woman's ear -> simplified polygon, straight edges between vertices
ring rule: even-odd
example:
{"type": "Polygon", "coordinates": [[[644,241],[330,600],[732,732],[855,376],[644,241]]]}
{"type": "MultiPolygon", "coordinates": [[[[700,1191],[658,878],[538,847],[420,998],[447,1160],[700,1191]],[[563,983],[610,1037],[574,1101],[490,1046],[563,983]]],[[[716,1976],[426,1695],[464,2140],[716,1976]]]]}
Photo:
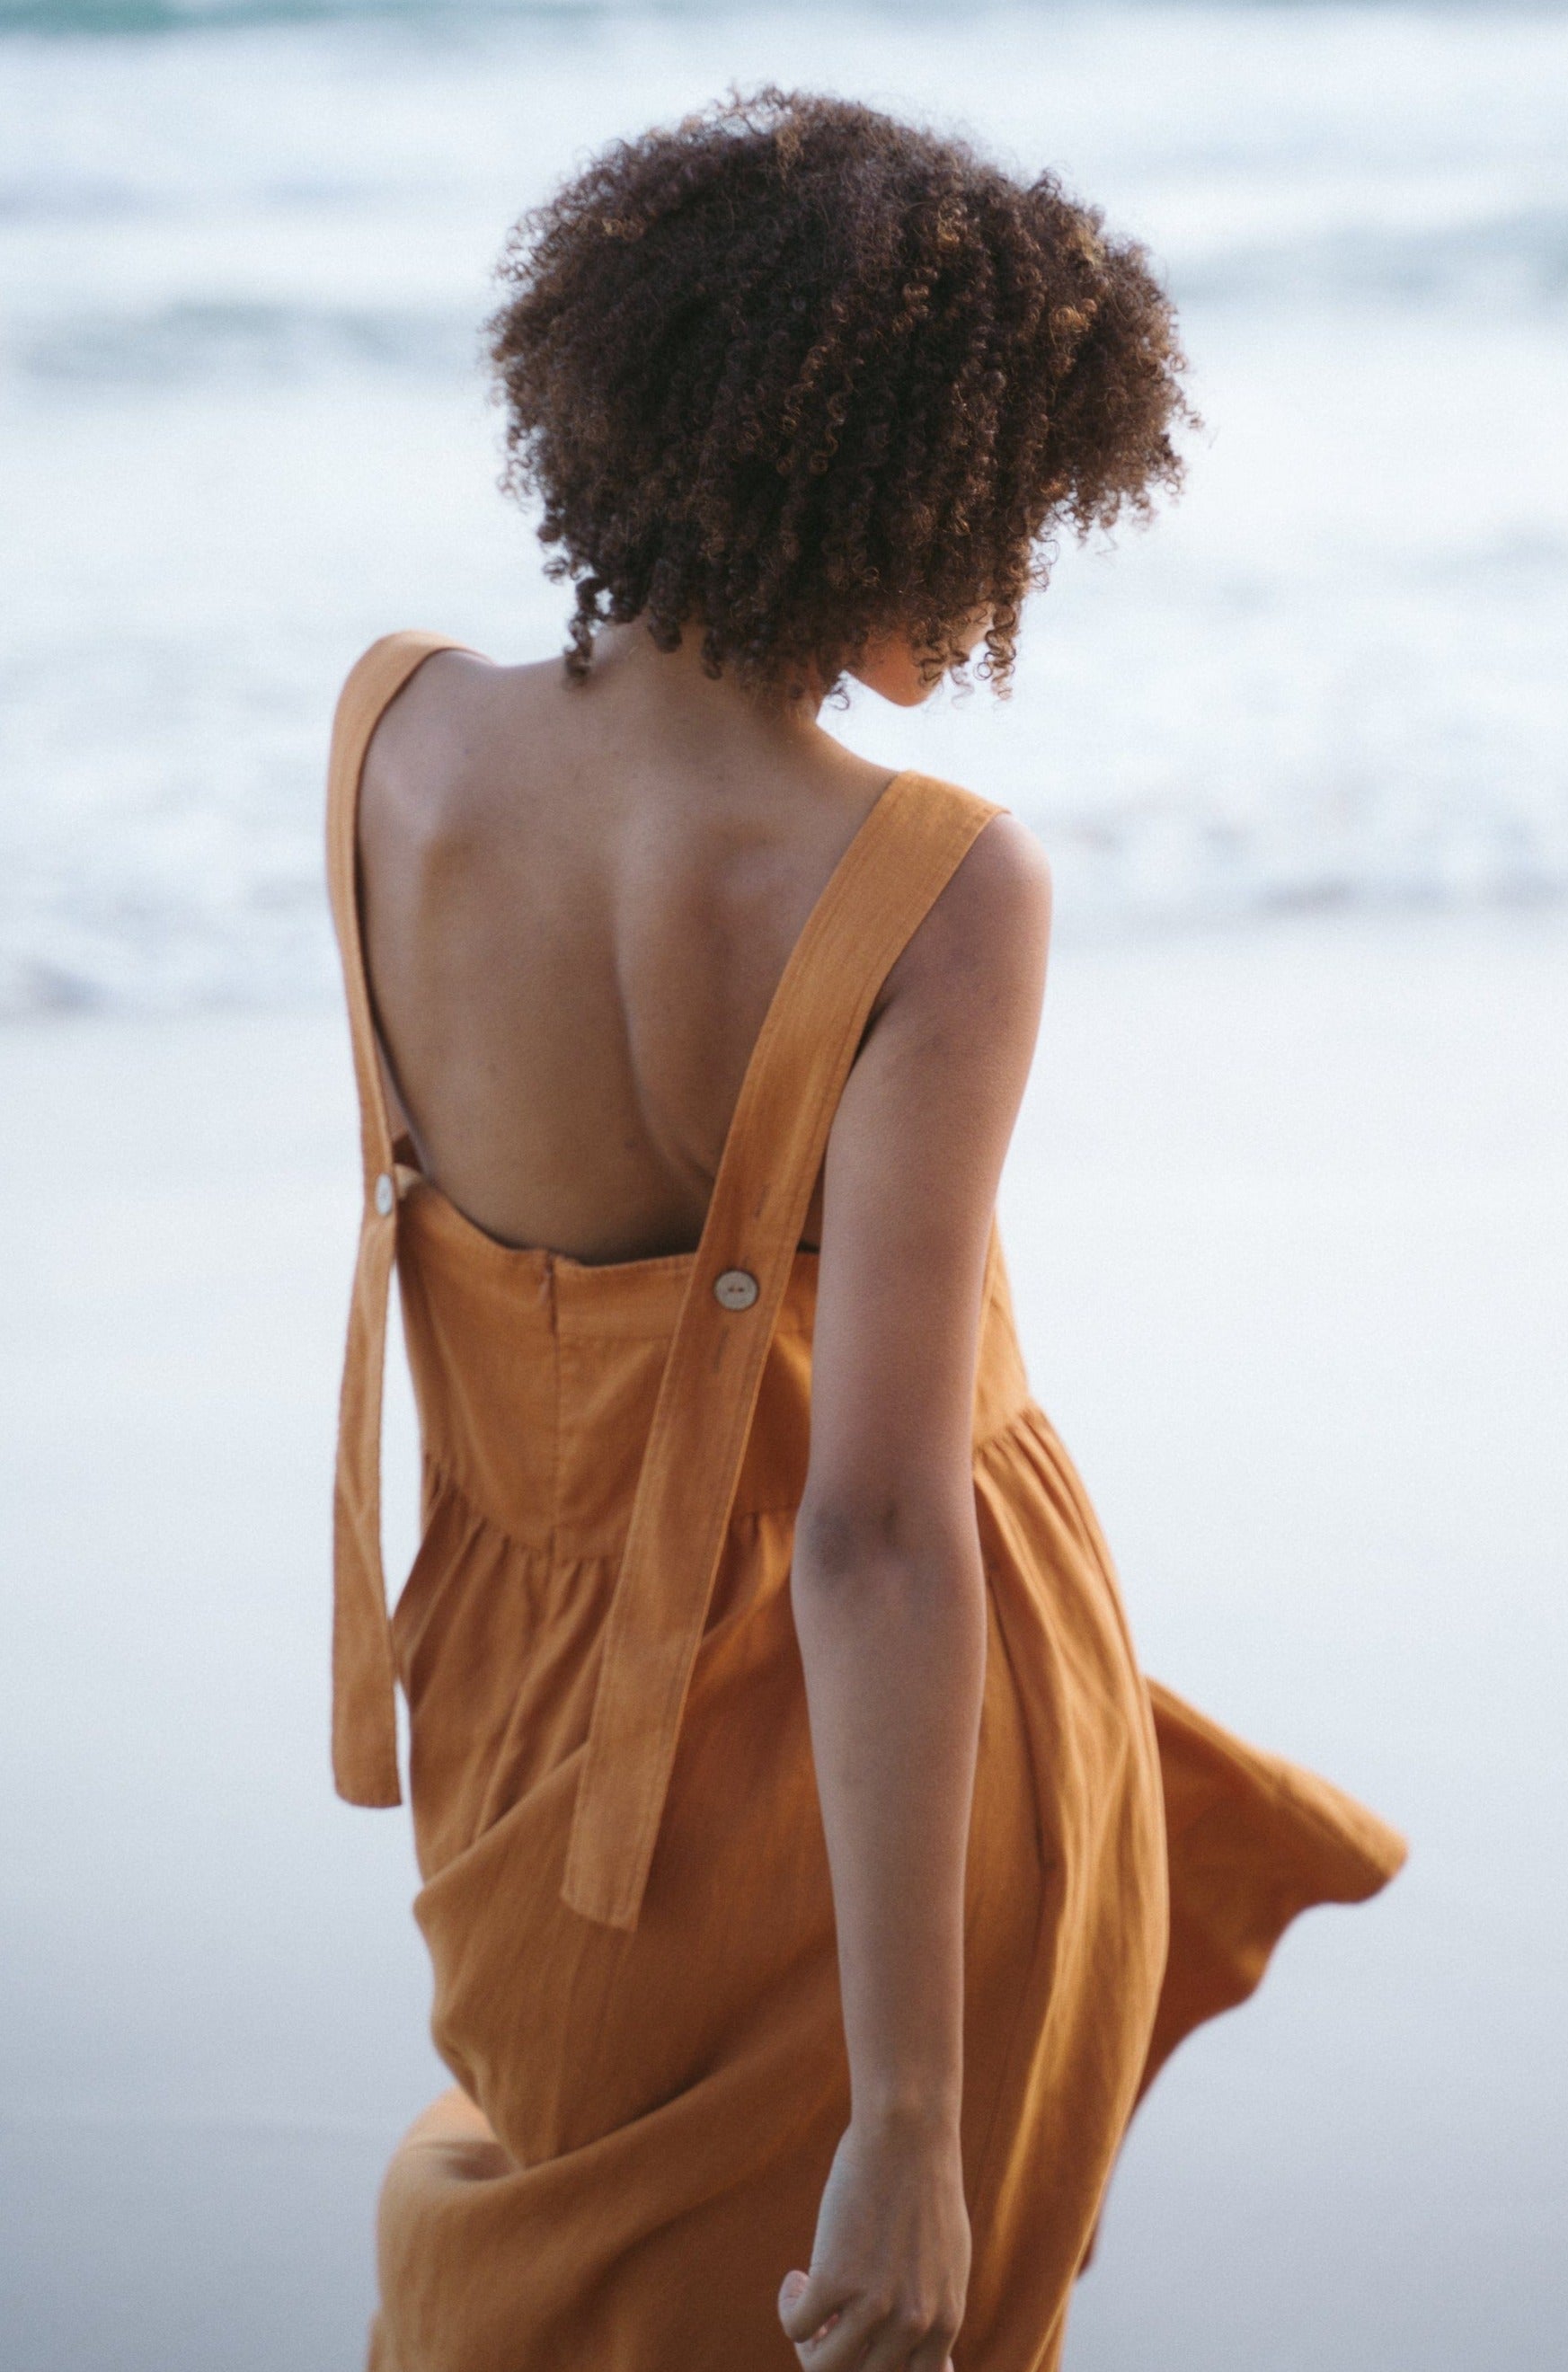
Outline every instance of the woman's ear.
{"type": "Polygon", "coordinates": [[[940,670],[933,670],[929,658],[923,658],[907,637],[889,635],[874,638],[846,672],[881,697],[900,707],[913,707],[925,702],[940,680],[940,670]]]}
{"type": "MultiPolygon", "coordinates": [[[[933,654],[917,646],[907,634],[885,634],[869,639],[859,659],[848,667],[846,672],[893,704],[909,708],[923,703],[942,680],[946,669],[936,664],[933,654]]],[[[968,657],[990,627],[993,612],[989,607],[971,613],[954,638],[954,646],[968,657]]]]}

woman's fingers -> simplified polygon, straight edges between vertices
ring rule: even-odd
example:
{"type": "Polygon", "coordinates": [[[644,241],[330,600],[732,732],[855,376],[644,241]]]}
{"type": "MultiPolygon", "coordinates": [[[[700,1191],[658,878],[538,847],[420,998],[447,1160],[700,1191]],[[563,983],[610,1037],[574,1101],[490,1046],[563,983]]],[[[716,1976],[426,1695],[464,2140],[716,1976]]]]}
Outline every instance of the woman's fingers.
{"type": "Polygon", "coordinates": [[[790,2310],[795,2308],[808,2286],[808,2275],[796,2268],[786,2273],[781,2285],[778,2302],[778,2311],[787,2331],[789,2327],[788,2318],[790,2310]]]}
{"type": "Polygon", "coordinates": [[[954,2333],[950,2331],[936,2331],[909,2358],[908,2372],[954,2372],[953,2361],[948,2352],[954,2333]]]}
{"type": "Polygon", "coordinates": [[[870,2343],[863,2356],[854,2360],[857,2372],[951,2372],[951,2361],[948,2352],[953,2333],[950,2328],[926,2332],[907,2318],[896,2315],[886,2318],[870,2333],[870,2343]]]}
{"type": "Polygon", "coordinates": [[[796,2349],[804,2372],[954,2372],[948,2351],[954,2332],[950,2326],[929,2331],[907,2315],[865,2300],[833,2304],[834,2294],[826,2284],[817,2284],[796,2271],[785,2276],[779,2296],[780,2319],[796,2349]]]}
{"type": "Polygon", "coordinates": [[[867,2345],[877,2331],[878,2319],[863,2306],[851,2305],[831,2314],[810,2337],[796,2344],[796,2355],[804,2372],[863,2372],[867,2360],[867,2345]]]}
{"type": "MultiPolygon", "coordinates": [[[[879,2304],[860,2298],[835,2303],[835,2293],[826,2285],[808,2283],[805,2289],[795,2290],[787,2304],[781,2291],[780,2311],[786,2333],[794,2343],[803,2372],[870,2372],[871,2366],[883,2372],[883,2358],[875,2352],[877,2344],[891,2327],[886,2310],[879,2304]]],[[[888,2372],[903,2372],[911,2346],[906,2338],[901,2352],[887,2357],[888,2372]]]]}
{"type": "MultiPolygon", "coordinates": [[[[821,2342],[839,2328],[842,2319],[839,2301],[826,2283],[795,2269],[785,2275],[779,2294],[778,2311],[785,2333],[798,2349],[821,2342]]],[[[815,2352],[809,2359],[814,2372],[819,2365],[826,2366],[828,2360],[815,2352]]]]}

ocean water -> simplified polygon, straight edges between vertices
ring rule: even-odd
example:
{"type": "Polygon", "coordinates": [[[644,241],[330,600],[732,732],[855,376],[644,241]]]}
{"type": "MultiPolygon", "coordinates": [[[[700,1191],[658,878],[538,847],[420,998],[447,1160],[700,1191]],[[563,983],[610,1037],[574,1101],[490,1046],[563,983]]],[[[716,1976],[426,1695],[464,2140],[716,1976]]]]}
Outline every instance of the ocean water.
{"type": "Polygon", "coordinates": [[[1568,17],[1560,7],[1182,5],[762,7],[225,5],[209,0],[0,0],[0,1013],[311,1003],[331,992],[331,963],[318,851],[322,752],[335,685],[360,646],[392,625],[431,624],[509,657],[553,648],[564,603],[543,580],[530,527],[496,495],[496,429],[477,362],[491,267],[510,220],[597,142],[761,79],[845,91],[961,128],[1029,169],[1049,163],[1151,246],[1182,307],[1204,426],[1181,506],[1109,549],[1068,550],[1031,619],[1012,701],[978,692],[909,718],[859,698],[841,722],[856,745],[951,774],[1014,805],[1052,850],[1067,932],[1134,933],[1314,903],[1462,904],[1559,899],[1568,888],[1568,17]]]}

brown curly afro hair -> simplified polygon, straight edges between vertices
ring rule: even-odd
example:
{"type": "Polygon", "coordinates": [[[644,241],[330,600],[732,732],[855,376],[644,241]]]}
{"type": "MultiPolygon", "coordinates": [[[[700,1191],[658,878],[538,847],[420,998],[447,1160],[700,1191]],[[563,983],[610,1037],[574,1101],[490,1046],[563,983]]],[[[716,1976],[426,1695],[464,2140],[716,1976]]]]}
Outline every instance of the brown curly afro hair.
{"type": "Polygon", "coordinates": [[[1106,237],[1099,214],[1073,203],[1050,173],[1024,185],[970,150],[855,103],[767,89],[610,148],[513,231],[498,272],[505,300],[486,327],[506,429],[506,490],[540,498],[550,574],[578,585],[566,667],[585,675],[598,623],[643,619],[660,649],[699,632],[704,666],[761,687],[833,686],[875,635],[901,632],[930,656],[929,673],[960,676],[976,614],[990,614],[981,672],[1006,682],[1026,591],[1044,580],[1059,530],[1103,529],[1180,480],[1171,431],[1187,418],[1175,315],[1139,246],[1106,237]]]}

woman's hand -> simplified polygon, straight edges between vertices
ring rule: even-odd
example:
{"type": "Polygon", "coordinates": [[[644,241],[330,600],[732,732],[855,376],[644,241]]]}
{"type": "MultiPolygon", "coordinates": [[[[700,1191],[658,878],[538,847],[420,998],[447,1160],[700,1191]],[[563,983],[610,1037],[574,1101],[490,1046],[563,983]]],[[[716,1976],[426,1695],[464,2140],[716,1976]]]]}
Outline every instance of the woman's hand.
{"type": "Polygon", "coordinates": [[[823,2195],[808,2273],[787,2273],[780,2293],[780,2319],[807,2372],[949,2372],[949,2351],[961,2319],[969,2274],[970,2244],[956,2126],[888,2118],[868,2127],[854,2121],[839,2145],[823,2195]]]}

